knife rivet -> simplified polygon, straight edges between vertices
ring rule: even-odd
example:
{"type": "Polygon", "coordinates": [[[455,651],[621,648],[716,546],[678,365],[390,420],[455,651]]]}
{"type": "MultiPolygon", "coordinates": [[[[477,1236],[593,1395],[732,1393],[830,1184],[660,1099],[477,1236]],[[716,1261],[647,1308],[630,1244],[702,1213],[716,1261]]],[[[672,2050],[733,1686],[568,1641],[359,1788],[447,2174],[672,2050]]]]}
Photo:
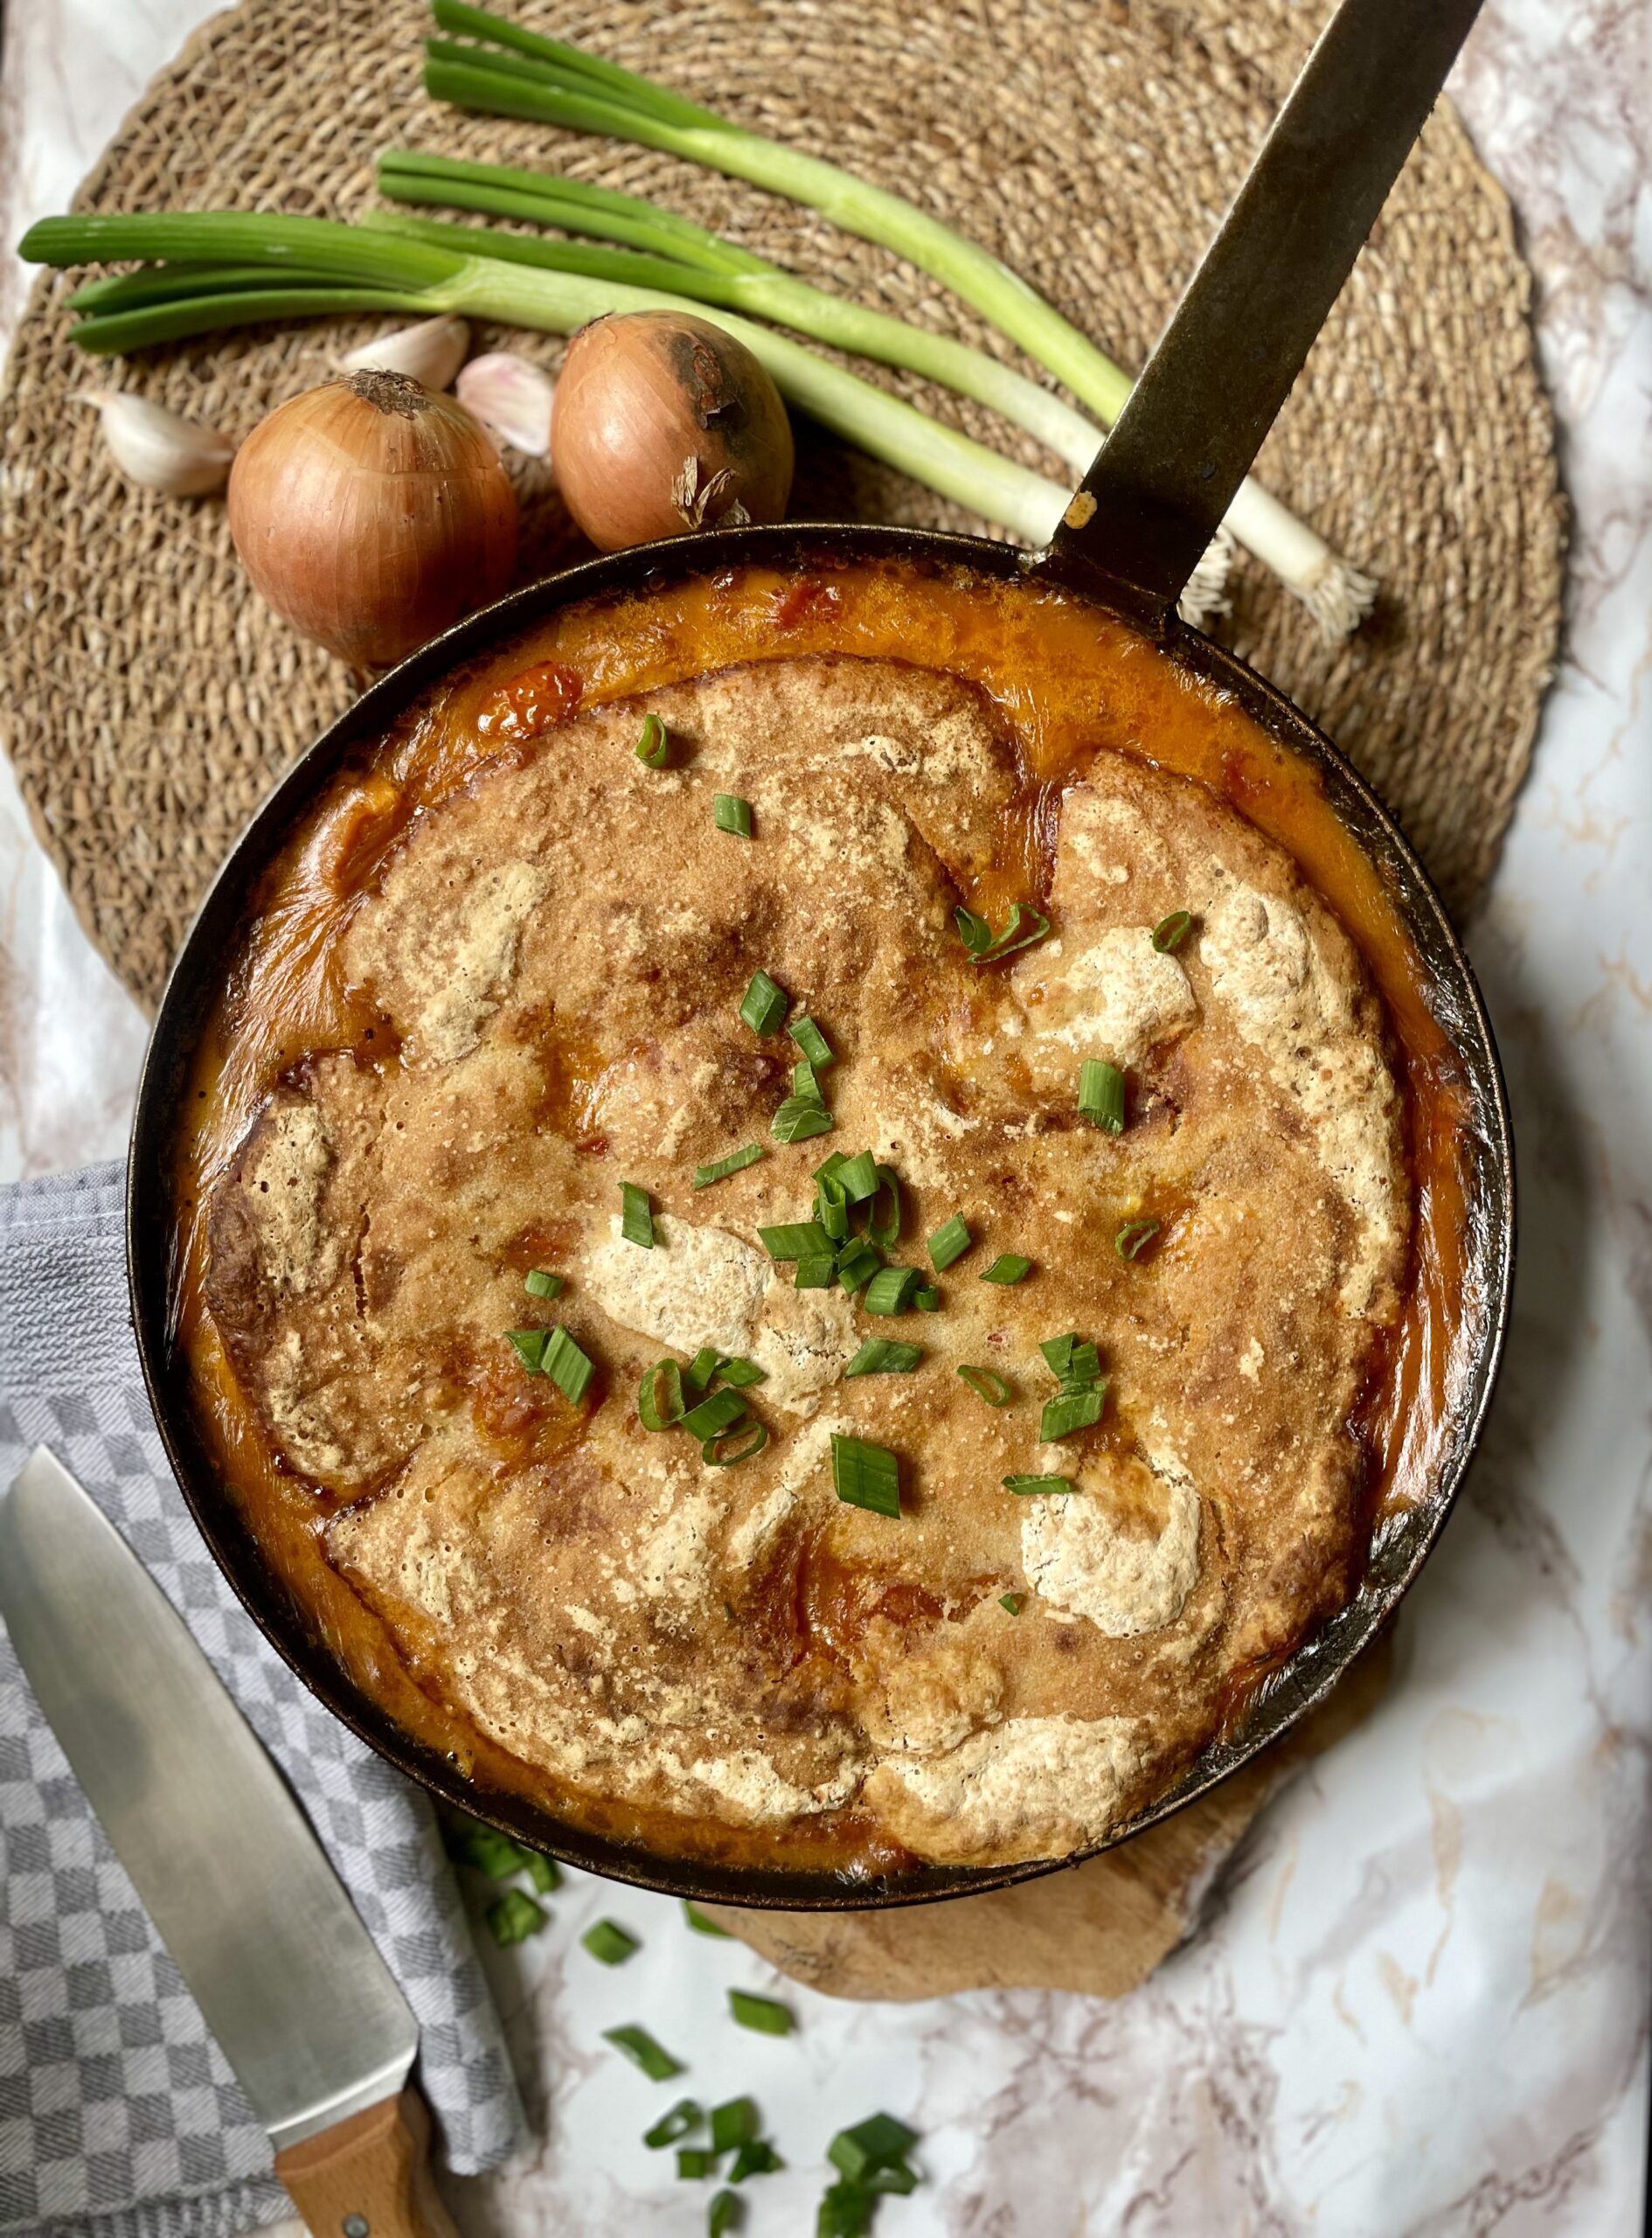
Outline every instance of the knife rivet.
{"type": "Polygon", "coordinates": [[[344,2218],[342,2224],[343,2238],[369,2238],[370,2224],[366,2218],[357,2214],[351,2214],[344,2218]]]}

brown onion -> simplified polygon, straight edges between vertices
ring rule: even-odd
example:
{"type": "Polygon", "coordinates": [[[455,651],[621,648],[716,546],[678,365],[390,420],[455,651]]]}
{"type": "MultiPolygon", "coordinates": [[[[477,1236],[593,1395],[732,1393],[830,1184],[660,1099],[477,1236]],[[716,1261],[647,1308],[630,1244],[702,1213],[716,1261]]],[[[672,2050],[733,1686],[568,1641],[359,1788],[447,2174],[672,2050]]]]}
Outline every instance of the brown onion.
{"type": "Polygon", "coordinates": [[[600,549],[613,550],[693,529],[781,519],[791,487],[795,450],[786,409],[769,375],[743,344],[708,322],[682,314],[653,311],[606,316],[575,334],[557,384],[551,452],[558,484],[577,525],[600,549]]]}
{"type": "Polygon", "coordinates": [[[230,475],[227,513],[236,548],[254,585],[272,607],[298,630],[352,663],[377,666],[400,659],[469,610],[508,589],[516,566],[517,507],[512,488],[484,431],[453,398],[427,391],[405,374],[368,369],[328,383],[276,408],[242,444],[230,475]]]}

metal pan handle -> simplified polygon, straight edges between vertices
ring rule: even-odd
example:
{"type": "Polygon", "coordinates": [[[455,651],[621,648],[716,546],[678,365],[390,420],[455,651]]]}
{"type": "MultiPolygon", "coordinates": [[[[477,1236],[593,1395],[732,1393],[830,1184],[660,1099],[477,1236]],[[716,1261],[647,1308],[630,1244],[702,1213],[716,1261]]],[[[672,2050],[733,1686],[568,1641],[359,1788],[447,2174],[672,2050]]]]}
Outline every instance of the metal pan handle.
{"type": "Polygon", "coordinates": [[[1161,633],[1274,420],[1430,110],[1477,11],[1480,0],[1343,0],[1311,53],[1120,417],[1035,570],[1127,610],[1155,634],[1161,633]]]}

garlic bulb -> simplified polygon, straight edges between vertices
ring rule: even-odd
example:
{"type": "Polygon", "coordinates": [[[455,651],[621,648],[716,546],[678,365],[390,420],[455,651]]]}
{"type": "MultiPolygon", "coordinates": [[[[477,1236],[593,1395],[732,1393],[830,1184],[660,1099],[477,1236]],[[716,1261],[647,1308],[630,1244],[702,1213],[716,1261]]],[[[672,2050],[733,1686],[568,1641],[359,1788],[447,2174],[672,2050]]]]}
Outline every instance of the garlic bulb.
{"type": "Polygon", "coordinates": [[[432,392],[448,389],[462,364],[469,340],[469,329],[464,319],[442,315],[384,336],[350,352],[338,362],[342,372],[376,370],[405,374],[432,392]]]}
{"type": "Polygon", "coordinates": [[[223,489],[237,448],[232,441],[147,399],[119,391],[94,390],[76,393],[74,400],[92,405],[100,411],[105,441],[125,476],[137,485],[173,496],[201,496],[223,489]]]}
{"type": "Polygon", "coordinates": [[[459,374],[455,392],[460,400],[496,439],[519,452],[537,457],[549,455],[555,384],[538,365],[511,352],[493,352],[474,358],[459,374]]]}

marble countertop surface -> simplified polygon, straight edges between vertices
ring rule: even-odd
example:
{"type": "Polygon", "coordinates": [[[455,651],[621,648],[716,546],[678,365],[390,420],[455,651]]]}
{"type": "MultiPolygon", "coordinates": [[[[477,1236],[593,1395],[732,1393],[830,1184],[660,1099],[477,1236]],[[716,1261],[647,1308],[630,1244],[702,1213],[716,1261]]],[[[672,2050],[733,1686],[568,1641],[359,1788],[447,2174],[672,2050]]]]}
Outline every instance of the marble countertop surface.
{"type": "MultiPolygon", "coordinates": [[[[1376,1715],[1269,1808],[1223,1881],[1202,1932],[1142,1990],[1116,2005],[1049,1993],[976,1994],[920,2006],[843,2005],[786,1987],[802,2026],[785,2041],[742,2033],[725,2020],[725,1985],[774,1986],[753,1955],[686,1933],[674,1905],[572,1877],[546,1934],[492,1961],[535,2119],[536,2143],[517,2167],[455,2191],[471,2238],[699,2232],[705,2200],[639,2141],[669,2096],[607,2053],[601,2029],[640,2019],[692,2062],[684,2086],[705,2102],[753,2089],[789,2169],[749,2188],[752,2238],[812,2228],[825,2142],[839,2125],[885,2107],[922,2130],[923,2189],[880,2210],[887,2238],[1628,2238],[1642,2228],[1652,1915],[1652,19],[1635,0],[1490,0],[1451,88],[1513,205],[1537,277],[1537,329],[1573,512],[1566,650],[1500,872],[1469,936],[1509,1071],[1523,1184],[1521,1261],[1509,1357],[1484,1447],[1447,1538],[1407,1605],[1394,1686],[1376,1715]],[[576,1938],[604,1915],[635,1929],[645,1949],[623,1970],[595,1966],[576,1938]]],[[[81,936],[0,764],[0,1176],[43,1171],[119,1152],[144,1032],[140,1016],[81,936]]],[[[25,279],[10,248],[32,218],[61,208],[150,73],[174,52],[211,0],[9,0],[0,101],[0,342],[20,309],[25,279]]]]}

